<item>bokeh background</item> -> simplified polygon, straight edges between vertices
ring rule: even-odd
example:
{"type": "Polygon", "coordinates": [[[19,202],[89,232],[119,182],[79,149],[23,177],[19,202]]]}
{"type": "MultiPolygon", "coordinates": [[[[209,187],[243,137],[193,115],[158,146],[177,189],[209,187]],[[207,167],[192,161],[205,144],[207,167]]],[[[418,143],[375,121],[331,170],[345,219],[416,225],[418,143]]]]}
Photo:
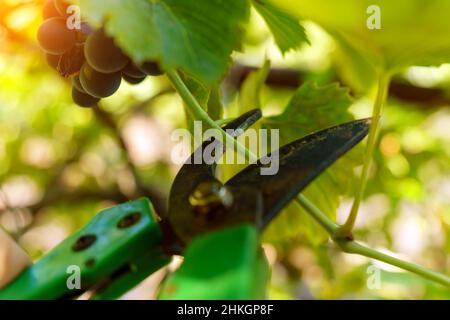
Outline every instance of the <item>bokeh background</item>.
{"type": "MultiPolygon", "coordinates": [[[[169,136],[174,129],[187,126],[182,103],[165,77],[150,78],[141,84],[133,87],[123,83],[118,93],[102,101],[99,109],[81,109],[71,102],[69,81],[62,78],[48,66],[35,40],[36,31],[41,21],[42,0],[1,0],[0,5],[0,225],[11,233],[34,259],[38,259],[75,230],[83,226],[101,209],[140,196],[149,196],[159,213],[166,210],[166,201],[172,180],[178,169],[170,160],[172,142],[169,136]]],[[[410,67],[393,80],[383,119],[379,145],[365,200],[358,218],[355,236],[368,245],[450,275],[450,99],[450,64],[437,67],[410,67]]],[[[274,299],[449,299],[450,293],[444,288],[392,267],[361,257],[342,253],[329,242],[316,243],[303,234],[273,240],[269,236],[264,248],[274,270],[268,296],[274,299]],[[381,269],[381,286],[377,289],[367,287],[368,269],[373,264],[381,269]]],[[[265,115],[279,113],[298,86],[306,80],[314,80],[323,84],[338,80],[351,88],[355,101],[350,111],[357,117],[365,117],[371,114],[373,92],[359,93],[348,78],[343,60],[339,59],[333,39],[312,22],[304,22],[311,44],[282,57],[262,20],[254,12],[247,28],[243,51],[234,55],[235,63],[222,88],[226,116],[236,116],[241,92],[249,76],[269,58],[272,65],[268,78],[262,89],[261,104],[265,115]]],[[[123,298],[153,299],[159,281],[183,259],[178,257],[168,268],[149,278],[123,298]]],[[[342,199],[337,217],[340,222],[344,220],[351,204],[351,197],[342,199]]]]}

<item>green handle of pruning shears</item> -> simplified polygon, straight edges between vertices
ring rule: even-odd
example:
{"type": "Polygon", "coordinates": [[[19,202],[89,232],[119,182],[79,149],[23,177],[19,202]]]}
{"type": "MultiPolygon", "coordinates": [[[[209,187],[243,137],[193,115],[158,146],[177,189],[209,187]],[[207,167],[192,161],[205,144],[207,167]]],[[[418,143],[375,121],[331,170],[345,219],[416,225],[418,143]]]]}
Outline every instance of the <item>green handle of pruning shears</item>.
{"type": "Polygon", "coordinates": [[[159,295],[159,299],[204,299],[233,300],[264,299],[267,285],[270,275],[269,266],[260,245],[259,233],[253,225],[247,224],[240,224],[229,228],[209,233],[199,236],[193,240],[184,252],[184,261],[180,268],[168,277],[162,287],[159,295]]]}
{"type": "MultiPolygon", "coordinates": [[[[103,210],[85,227],[72,235],[33,265],[27,269],[12,283],[0,291],[0,299],[55,299],[76,297],[87,290],[91,290],[91,299],[114,299],[121,296],[151,274],[158,270],[170,261],[170,257],[162,252],[161,246],[163,235],[156,217],[148,200],[140,199],[103,210]],[[73,287],[75,276],[74,270],[79,270],[79,288],[73,287]]],[[[181,267],[169,277],[163,285],[160,295],[161,299],[264,299],[266,285],[269,275],[269,268],[261,248],[257,229],[249,224],[241,224],[232,227],[204,234],[193,239],[184,252],[184,261],[181,267]]]]}
{"type": "Polygon", "coordinates": [[[140,199],[135,201],[125,203],[102,211],[85,227],[72,235],[33,265],[27,269],[12,283],[0,292],[0,299],[53,299],[73,297],[88,289],[93,290],[95,299],[111,299],[118,298],[148,276],[168,263],[171,259],[159,249],[163,237],[156,217],[148,199],[140,199]],[[79,286],[77,286],[77,273],[79,273],[79,286]]]}

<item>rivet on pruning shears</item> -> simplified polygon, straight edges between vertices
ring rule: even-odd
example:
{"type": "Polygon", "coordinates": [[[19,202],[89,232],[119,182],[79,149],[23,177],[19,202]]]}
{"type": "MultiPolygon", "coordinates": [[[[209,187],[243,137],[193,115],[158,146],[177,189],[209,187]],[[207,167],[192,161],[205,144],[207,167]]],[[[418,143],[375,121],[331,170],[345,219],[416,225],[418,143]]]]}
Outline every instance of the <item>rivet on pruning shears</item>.
{"type": "Polygon", "coordinates": [[[91,235],[86,235],[82,236],[79,238],[77,240],[73,245],[72,248],[73,251],[77,252],[82,251],[88,248],[95,243],[97,239],[98,238],[94,235],[89,234],[91,235]]]}
{"type": "Polygon", "coordinates": [[[197,214],[203,216],[207,216],[213,211],[223,208],[228,208],[232,206],[233,200],[233,195],[226,186],[217,181],[207,181],[199,184],[192,193],[189,198],[189,202],[194,209],[197,214]]]}
{"type": "Polygon", "coordinates": [[[134,212],[126,216],[119,221],[118,225],[117,225],[119,229],[125,229],[130,227],[136,224],[140,220],[141,216],[142,215],[138,212],[134,212]]]}

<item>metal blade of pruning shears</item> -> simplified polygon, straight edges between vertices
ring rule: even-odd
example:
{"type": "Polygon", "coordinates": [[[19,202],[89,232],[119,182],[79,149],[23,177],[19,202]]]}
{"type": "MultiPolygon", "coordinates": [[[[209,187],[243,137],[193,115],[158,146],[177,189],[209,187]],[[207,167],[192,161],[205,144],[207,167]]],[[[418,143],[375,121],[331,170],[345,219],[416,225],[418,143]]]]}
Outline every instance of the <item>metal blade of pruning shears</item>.
{"type": "Polygon", "coordinates": [[[226,182],[226,186],[244,187],[259,190],[262,194],[264,210],[263,217],[263,226],[265,226],[294,198],[310,183],[344,154],[352,148],[368,134],[370,119],[364,119],[343,124],[312,134],[281,147],[278,151],[279,169],[276,175],[261,175],[260,170],[267,161],[259,161],[255,164],[249,166],[226,182]]]}
{"type": "MultiPolygon", "coordinates": [[[[207,141],[195,151],[187,162],[180,170],[172,186],[169,201],[169,211],[165,222],[182,247],[198,235],[209,231],[244,222],[249,222],[262,229],[294,198],[311,182],[339,158],[353,147],[367,135],[370,125],[370,119],[363,119],[339,125],[307,136],[282,147],[277,151],[278,155],[273,153],[262,158],[255,163],[250,165],[223,185],[215,176],[215,167],[214,163],[193,164],[193,158],[203,155],[203,150],[212,143],[221,144],[216,140],[207,141]],[[261,175],[261,170],[268,161],[268,157],[278,162],[279,169],[275,175],[261,175]],[[193,203],[192,198],[199,194],[204,196],[209,201],[193,203]]],[[[229,129],[237,128],[246,129],[260,117],[260,112],[251,110],[228,125],[229,129]]],[[[217,153],[210,156],[217,159],[217,153]]]]}

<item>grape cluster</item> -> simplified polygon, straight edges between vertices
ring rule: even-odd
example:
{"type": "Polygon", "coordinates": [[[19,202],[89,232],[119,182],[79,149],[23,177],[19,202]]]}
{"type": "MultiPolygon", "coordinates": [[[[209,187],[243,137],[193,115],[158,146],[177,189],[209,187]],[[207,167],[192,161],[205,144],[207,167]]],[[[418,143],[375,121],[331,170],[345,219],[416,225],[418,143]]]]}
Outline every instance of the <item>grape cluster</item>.
{"type": "Polygon", "coordinates": [[[75,103],[82,107],[90,107],[96,104],[103,98],[113,95],[119,89],[122,79],[131,84],[140,84],[148,75],[157,76],[163,74],[156,62],[147,62],[138,66],[117,47],[112,39],[106,35],[103,29],[94,30],[87,24],[82,21],[80,29],[70,29],[67,25],[68,14],[67,10],[69,6],[64,0],[47,0],[43,9],[44,23],[40,26],[37,36],[41,48],[45,51],[48,64],[60,73],[63,77],[72,78],[72,97],[75,103]]]}

